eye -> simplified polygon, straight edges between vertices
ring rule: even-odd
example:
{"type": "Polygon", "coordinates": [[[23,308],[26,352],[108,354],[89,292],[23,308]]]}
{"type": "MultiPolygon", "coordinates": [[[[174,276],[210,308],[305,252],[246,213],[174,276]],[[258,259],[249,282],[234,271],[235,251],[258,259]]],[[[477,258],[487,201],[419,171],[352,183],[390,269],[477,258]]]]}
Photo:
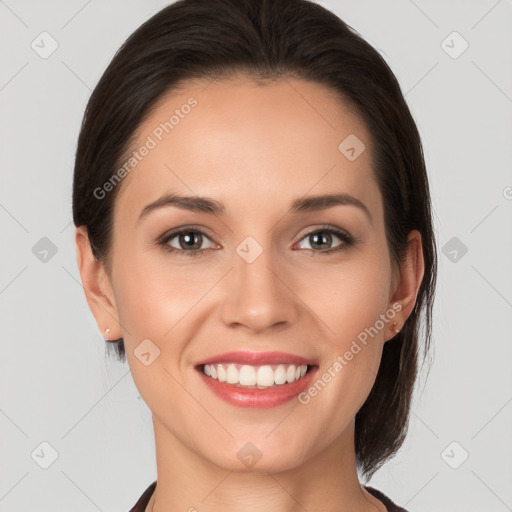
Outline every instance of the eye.
{"type": "MultiPolygon", "coordinates": [[[[188,227],[181,227],[169,233],[164,234],[158,242],[158,245],[168,252],[181,256],[201,256],[208,248],[218,248],[216,246],[204,232],[198,229],[188,227]],[[212,245],[204,247],[204,243],[209,241],[212,245]]],[[[319,228],[304,235],[299,244],[299,248],[313,251],[313,254],[318,253],[334,253],[345,249],[354,244],[354,238],[348,233],[342,230],[324,227],[325,228],[319,228]],[[302,247],[302,239],[309,243],[310,247],[302,247]],[[341,242],[332,247],[333,243],[337,239],[341,242]]]]}
{"type": "Polygon", "coordinates": [[[302,248],[310,249],[316,252],[325,253],[330,253],[342,250],[353,244],[353,237],[346,232],[337,229],[329,228],[320,228],[306,234],[302,239],[307,241],[311,247],[307,247],[299,246],[302,248]],[[332,248],[333,240],[337,238],[341,243],[332,248]]]}
{"type": "Polygon", "coordinates": [[[157,243],[169,252],[189,256],[197,256],[203,254],[208,247],[205,248],[203,244],[205,241],[210,240],[208,236],[200,230],[189,228],[181,228],[165,235],[157,243]],[[175,245],[169,243],[175,239],[175,245]]]}

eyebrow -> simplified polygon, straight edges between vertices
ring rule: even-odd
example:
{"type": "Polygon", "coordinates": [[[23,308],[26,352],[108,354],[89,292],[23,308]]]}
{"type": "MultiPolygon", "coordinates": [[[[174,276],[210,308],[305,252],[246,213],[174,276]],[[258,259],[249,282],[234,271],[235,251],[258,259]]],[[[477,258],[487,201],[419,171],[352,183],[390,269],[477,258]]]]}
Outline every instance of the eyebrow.
{"type": "MultiPolygon", "coordinates": [[[[163,196],[144,207],[139,217],[138,222],[151,212],[157,209],[165,207],[174,207],[194,212],[218,215],[225,213],[225,205],[213,198],[196,196],[183,196],[175,193],[171,193],[163,196]]],[[[363,211],[371,223],[373,223],[371,214],[367,206],[361,201],[352,195],[345,193],[338,194],[326,194],[314,196],[310,196],[297,199],[292,202],[289,212],[290,214],[318,211],[341,205],[345,205],[357,207],[363,211]]]]}

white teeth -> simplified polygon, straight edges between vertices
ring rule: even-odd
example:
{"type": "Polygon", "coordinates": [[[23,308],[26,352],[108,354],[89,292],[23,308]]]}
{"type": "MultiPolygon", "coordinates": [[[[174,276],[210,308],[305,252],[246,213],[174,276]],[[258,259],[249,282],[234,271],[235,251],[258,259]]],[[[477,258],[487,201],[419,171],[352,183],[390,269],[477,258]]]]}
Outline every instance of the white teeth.
{"type": "Polygon", "coordinates": [[[254,367],[246,365],[243,365],[239,372],[239,383],[243,386],[252,386],[256,385],[256,372],[254,367]]]}
{"type": "MultiPolygon", "coordinates": [[[[228,365],[227,372],[227,383],[232,384],[236,384],[239,382],[238,379],[238,371],[234,365],[228,365]]],[[[209,365],[204,365],[207,366],[209,365]]]]}
{"type": "Polygon", "coordinates": [[[274,372],[270,366],[266,365],[267,366],[262,366],[258,368],[257,375],[257,386],[270,386],[274,385],[274,372]]]}
{"type": "Polygon", "coordinates": [[[227,380],[227,374],[226,370],[222,365],[218,365],[217,370],[217,379],[221,382],[226,382],[227,380]]]}
{"type": "Polygon", "coordinates": [[[204,365],[203,372],[207,375],[221,382],[225,382],[236,385],[240,387],[251,387],[266,388],[293,382],[303,377],[307,371],[307,365],[282,364],[276,365],[265,365],[261,366],[243,365],[231,363],[222,363],[220,364],[208,364],[204,365]]]}
{"type": "Polygon", "coordinates": [[[284,365],[280,364],[275,371],[275,375],[274,380],[275,384],[279,384],[277,385],[284,384],[286,381],[286,371],[284,365]]]}

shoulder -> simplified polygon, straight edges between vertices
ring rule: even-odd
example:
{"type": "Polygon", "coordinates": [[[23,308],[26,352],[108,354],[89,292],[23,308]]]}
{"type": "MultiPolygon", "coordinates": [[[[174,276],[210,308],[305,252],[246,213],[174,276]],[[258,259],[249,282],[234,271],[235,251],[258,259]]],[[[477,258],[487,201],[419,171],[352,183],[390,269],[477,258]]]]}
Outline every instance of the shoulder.
{"type": "Polygon", "coordinates": [[[136,503],[130,510],[129,512],[144,512],[148,504],[156,486],[156,481],[152,482],[146,490],[145,490],[136,503]]]}
{"type": "Polygon", "coordinates": [[[379,490],[369,486],[364,486],[365,489],[371,494],[382,502],[386,507],[389,512],[407,512],[407,510],[401,507],[396,504],[387,496],[379,490]]]}

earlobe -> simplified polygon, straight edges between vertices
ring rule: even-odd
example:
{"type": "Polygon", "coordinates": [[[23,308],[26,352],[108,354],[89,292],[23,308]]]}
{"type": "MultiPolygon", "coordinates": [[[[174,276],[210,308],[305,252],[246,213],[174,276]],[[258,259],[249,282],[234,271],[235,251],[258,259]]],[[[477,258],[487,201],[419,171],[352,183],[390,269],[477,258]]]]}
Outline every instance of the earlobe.
{"type": "Polygon", "coordinates": [[[395,336],[402,328],[405,322],[410,315],[416,302],[417,295],[423,279],[424,273],[424,263],[422,243],[422,238],[419,230],[413,230],[409,233],[408,240],[408,244],[404,261],[399,271],[398,284],[394,293],[391,299],[391,304],[396,303],[400,303],[400,310],[393,321],[390,326],[391,335],[389,339],[395,336]]]}
{"type": "Polygon", "coordinates": [[[117,308],[115,304],[114,296],[111,284],[103,263],[97,260],[92,253],[86,226],[78,226],[75,232],[75,240],[77,256],[77,262],[86,299],[100,331],[105,338],[111,339],[118,339],[122,337],[122,333],[119,325],[117,308]]]}

